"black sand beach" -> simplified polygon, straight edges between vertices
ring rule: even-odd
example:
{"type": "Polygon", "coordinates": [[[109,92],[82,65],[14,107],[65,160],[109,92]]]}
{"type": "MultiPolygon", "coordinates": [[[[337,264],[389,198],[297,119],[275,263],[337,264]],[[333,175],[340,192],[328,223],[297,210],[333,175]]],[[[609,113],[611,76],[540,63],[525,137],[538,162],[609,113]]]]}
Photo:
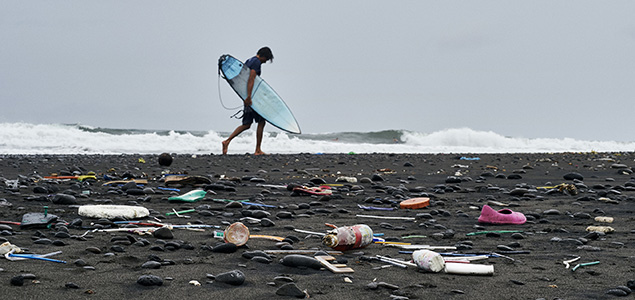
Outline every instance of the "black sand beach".
{"type": "Polygon", "coordinates": [[[49,258],[64,260],[66,264],[38,260],[0,261],[0,283],[3,299],[213,299],[294,298],[275,294],[290,279],[308,297],[315,299],[611,299],[620,297],[620,287],[635,279],[635,176],[631,175],[635,153],[622,153],[507,154],[410,154],[316,155],[310,154],[257,156],[247,155],[175,155],[171,167],[162,167],[157,162],[158,155],[0,155],[0,220],[4,222],[20,222],[25,213],[46,211],[59,217],[56,224],[39,228],[23,228],[15,224],[0,224],[0,242],[7,241],[31,253],[40,254],[63,251],[49,258]],[[397,248],[376,244],[335,255],[339,261],[354,269],[354,273],[336,274],[326,270],[285,266],[279,262],[286,254],[271,255],[271,262],[246,259],[242,254],[248,251],[281,249],[277,241],[250,239],[246,245],[231,254],[211,251],[222,240],[213,238],[213,229],[198,231],[174,228],[171,239],[125,232],[87,232],[95,228],[117,228],[112,222],[79,216],[77,207],[86,204],[139,205],[150,209],[150,216],[139,221],[155,221],[154,217],[165,223],[219,225],[221,229],[248,216],[257,216],[253,224],[244,219],[252,234],[280,236],[293,243],[284,248],[332,250],[322,245],[320,236],[293,231],[297,229],[323,233],[330,229],[325,223],[341,226],[366,224],[388,241],[437,246],[458,246],[458,253],[500,253],[510,258],[492,257],[475,263],[494,265],[494,276],[474,276],[423,272],[411,267],[406,269],[367,259],[379,255],[410,260],[410,254],[400,254],[397,248]],[[476,222],[485,203],[496,209],[508,208],[526,214],[527,222],[522,225],[489,225],[476,222]],[[344,184],[333,187],[333,196],[292,195],[287,189],[261,185],[317,185],[321,178],[328,184],[344,184]],[[206,177],[209,183],[199,181],[179,187],[180,193],[162,190],[161,173],[206,177]],[[398,202],[413,197],[430,197],[430,207],[414,210],[370,211],[359,209],[358,204],[377,207],[398,207],[398,202]],[[125,192],[121,186],[103,186],[105,174],[111,179],[136,178],[149,180],[147,185],[125,192]],[[182,194],[197,188],[208,189],[206,197],[193,203],[167,201],[170,196],[182,194]],[[95,172],[97,180],[44,180],[50,173],[69,174],[95,172]],[[238,269],[246,278],[241,285],[233,285],[217,281],[218,275],[238,269]],[[143,275],[154,275],[163,280],[161,286],[144,286],[136,282],[143,275]],[[227,206],[227,202],[212,199],[241,200],[276,206],[272,208],[244,205],[227,206]],[[585,230],[590,225],[611,226],[616,231],[606,234],[590,233],[585,230]],[[467,236],[469,232],[519,229],[519,234],[506,233],[467,236]],[[359,214],[395,217],[415,217],[411,220],[362,218],[359,214]],[[191,218],[165,215],[173,210],[197,209],[183,215],[191,218]],[[539,189],[564,184],[574,184],[575,190],[539,189]],[[62,204],[60,194],[75,196],[75,203],[62,204]],[[599,216],[614,217],[614,223],[599,223],[593,219],[599,216]],[[335,182],[341,176],[356,177],[357,183],[335,182]],[[576,264],[596,261],[600,263],[571,271],[576,264]],[[583,176],[575,181],[564,177],[572,172],[583,176]],[[562,261],[581,257],[567,269],[562,261]],[[153,268],[141,267],[149,261],[159,261],[153,268]],[[270,221],[257,221],[264,216],[270,221]],[[402,238],[414,235],[426,237],[402,238]]]}

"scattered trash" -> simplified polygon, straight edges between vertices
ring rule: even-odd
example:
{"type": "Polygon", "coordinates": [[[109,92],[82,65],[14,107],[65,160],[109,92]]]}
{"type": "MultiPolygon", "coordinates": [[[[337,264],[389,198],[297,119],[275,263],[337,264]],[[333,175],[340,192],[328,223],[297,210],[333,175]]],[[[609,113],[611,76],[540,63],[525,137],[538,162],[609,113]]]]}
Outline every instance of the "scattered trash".
{"type": "Polygon", "coordinates": [[[195,209],[191,209],[179,211],[174,211],[174,209],[173,208],[173,212],[169,212],[165,214],[166,216],[175,215],[180,216],[178,215],[188,213],[192,212],[194,212],[197,210],[195,209]]]}
{"type": "Polygon", "coordinates": [[[478,219],[478,223],[501,224],[513,224],[518,225],[526,223],[526,218],[524,214],[518,212],[514,212],[509,209],[504,209],[496,211],[487,205],[483,205],[482,209],[481,214],[478,219]]]}
{"type": "Polygon", "coordinates": [[[319,251],[321,252],[325,252],[330,255],[341,255],[344,253],[340,251],[326,251],[319,249],[299,249],[297,250],[263,250],[264,253],[269,254],[313,254],[319,251]]]}
{"type": "Polygon", "coordinates": [[[598,264],[601,262],[599,261],[593,261],[595,262],[590,262],[586,263],[578,264],[576,266],[572,268],[572,272],[574,272],[580,267],[582,267],[592,265],[598,264]]]}
{"type": "Polygon", "coordinates": [[[44,255],[30,254],[15,254],[13,250],[5,254],[4,255],[7,260],[13,261],[25,259],[29,259],[40,260],[59,263],[66,263],[66,261],[47,258],[47,256],[50,256],[55,255],[61,253],[61,251],[58,251],[50,253],[44,255]]]}
{"type": "Polygon", "coordinates": [[[196,280],[192,280],[188,282],[190,283],[188,284],[195,286],[201,286],[201,283],[196,280]]]}
{"type": "Polygon", "coordinates": [[[427,238],[427,236],[423,235],[411,235],[407,236],[403,236],[400,238],[404,239],[417,238],[427,238]]]}
{"type": "Polygon", "coordinates": [[[111,219],[118,218],[135,219],[147,217],[150,213],[148,209],[144,207],[140,206],[116,205],[83,205],[78,208],[78,214],[81,216],[93,218],[102,218],[111,219]]]}
{"type": "Polygon", "coordinates": [[[369,218],[383,219],[398,220],[406,220],[413,221],[417,219],[413,217],[395,217],[381,216],[367,215],[363,215],[357,214],[356,217],[369,218]]]}
{"type": "Polygon", "coordinates": [[[276,206],[250,202],[249,201],[248,199],[243,200],[239,200],[221,199],[212,199],[212,201],[221,202],[239,202],[244,205],[248,205],[264,207],[271,208],[276,208],[276,206]]]}
{"type": "Polygon", "coordinates": [[[409,250],[418,250],[422,249],[431,250],[454,250],[458,249],[454,246],[434,246],[426,245],[396,244],[392,243],[390,244],[385,244],[385,246],[395,247],[397,248],[409,250]]]}
{"type": "Polygon", "coordinates": [[[249,235],[249,239],[262,239],[276,241],[280,242],[284,240],[286,238],[282,237],[269,235],[249,235]]]}
{"type": "Polygon", "coordinates": [[[430,205],[429,198],[425,197],[421,197],[419,198],[413,198],[405,200],[400,202],[400,208],[403,209],[417,209],[429,206],[430,205]]]}
{"type": "Polygon", "coordinates": [[[332,191],[330,187],[328,186],[312,187],[300,186],[296,186],[291,190],[295,193],[299,194],[318,195],[332,195],[332,191]]]}
{"type": "Polygon", "coordinates": [[[608,223],[612,223],[614,220],[614,218],[612,217],[599,216],[594,218],[594,220],[597,222],[608,223]]]}
{"type": "Polygon", "coordinates": [[[159,187],[156,187],[157,189],[167,191],[171,191],[180,192],[180,189],[176,188],[159,187]]]}
{"type": "Polygon", "coordinates": [[[601,197],[597,199],[599,200],[597,201],[601,201],[607,203],[615,204],[619,204],[619,201],[617,200],[611,199],[607,197],[601,197]]]}
{"type": "Polygon", "coordinates": [[[329,270],[334,273],[351,273],[355,271],[351,268],[346,266],[346,264],[331,264],[329,261],[335,260],[335,258],[331,256],[315,256],[315,260],[316,259],[325,267],[329,270]]]}
{"type": "Polygon", "coordinates": [[[81,182],[85,180],[90,179],[97,180],[96,176],[94,175],[83,175],[63,176],[59,176],[56,174],[52,174],[49,176],[44,176],[44,179],[63,180],[73,180],[71,179],[77,180],[81,182]]]}
{"type": "Polygon", "coordinates": [[[317,232],[309,231],[297,229],[294,229],[294,231],[302,233],[311,234],[322,236],[326,235],[325,233],[321,233],[317,232]]]}
{"type": "Polygon", "coordinates": [[[238,246],[242,246],[246,244],[249,238],[249,229],[243,223],[239,222],[235,222],[230,225],[225,229],[224,234],[224,241],[228,243],[232,243],[238,246]]]}
{"type": "Polygon", "coordinates": [[[480,160],[480,158],[478,157],[460,157],[460,160],[476,161],[480,160]]]}
{"type": "Polygon", "coordinates": [[[178,217],[179,218],[192,218],[189,216],[183,216],[173,208],[172,211],[172,213],[178,217]]]}
{"type": "Polygon", "coordinates": [[[444,270],[445,273],[461,275],[482,275],[489,276],[494,274],[494,265],[475,264],[451,263],[446,263],[444,270]]]}
{"type": "Polygon", "coordinates": [[[5,242],[1,244],[0,245],[0,255],[4,256],[6,254],[10,252],[15,253],[19,253],[23,251],[18,247],[19,246],[14,245],[9,242],[5,242]]]}
{"type": "Polygon", "coordinates": [[[50,214],[46,211],[44,213],[32,212],[24,214],[21,223],[20,221],[20,226],[22,229],[35,228],[42,228],[46,227],[56,221],[57,221],[58,217],[56,215],[50,214]]]}
{"type": "Polygon", "coordinates": [[[586,229],[587,232],[599,232],[608,233],[612,233],[616,230],[615,229],[609,226],[588,226],[586,229]]]}
{"type": "Polygon", "coordinates": [[[148,184],[148,180],[146,179],[132,179],[128,180],[118,180],[105,182],[103,185],[104,186],[122,185],[126,184],[130,182],[133,182],[139,185],[146,185],[148,184]]]}
{"type": "Polygon", "coordinates": [[[202,190],[193,190],[189,192],[182,195],[169,197],[167,201],[174,202],[195,202],[199,200],[204,198],[206,194],[206,191],[202,190]]]}
{"type": "Polygon", "coordinates": [[[574,258],[569,260],[563,261],[563,263],[566,267],[567,270],[570,266],[570,263],[574,262],[580,259],[579,255],[578,257],[574,258]]]}
{"type": "Polygon", "coordinates": [[[421,269],[425,271],[432,272],[439,272],[443,270],[445,266],[445,262],[442,256],[438,253],[433,251],[427,250],[417,250],[412,253],[412,257],[415,264],[421,269]]]}
{"type": "Polygon", "coordinates": [[[336,182],[342,182],[353,183],[357,183],[357,178],[353,177],[352,177],[341,176],[336,178],[336,182]]]}
{"type": "Polygon", "coordinates": [[[494,230],[490,231],[483,231],[467,233],[466,236],[470,236],[487,234],[492,233],[521,233],[524,231],[518,230],[494,230]]]}
{"type": "Polygon", "coordinates": [[[388,257],[379,255],[377,255],[374,257],[378,260],[388,264],[402,268],[406,268],[409,266],[416,267],[418,266],[414,263],[388,257]]]}
{"type": "Polygon", "coordinates": [[[539,190],[543,189],[546,190],[550,190],[571,195],[577,195],[578,191],[576,186],[572,184],[563,183],[555,186],[547,186],[537,187],[535,188],[539,190]]]}
{"type": "Polygon", "coordinates": [[[334,229],[328,232],[322,239],[323,244],[336,250],[342,251],[347,250],[366,247],[373,242],[373,231],[369,226],[361,224],[359,225],[340,227],[334,229]]]}
{"type": "Polygon", "coordinates": [[[396,208],[388,207],[380,207],[366,206],[359,204],[357,204],[360,209],[367,210],[374,210],[391,211],[395,209],[396,208]]]}

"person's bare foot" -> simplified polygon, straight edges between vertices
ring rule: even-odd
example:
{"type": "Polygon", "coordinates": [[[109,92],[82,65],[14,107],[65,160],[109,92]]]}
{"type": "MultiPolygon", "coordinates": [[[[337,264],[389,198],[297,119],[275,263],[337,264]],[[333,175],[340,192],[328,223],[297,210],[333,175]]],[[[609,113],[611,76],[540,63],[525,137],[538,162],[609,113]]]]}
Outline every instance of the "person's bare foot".
{"type": "Polygon", "coordinates": [[[227,154],[228,150],[229,141],[226,140],[222,142],[222,151],[223,155],[227,154]]]}
{"type": "Polygon", "coordinates": [[[266,155],[268,154],[262,151],[257,151],[253,154],[256,155],[266,155]]]}

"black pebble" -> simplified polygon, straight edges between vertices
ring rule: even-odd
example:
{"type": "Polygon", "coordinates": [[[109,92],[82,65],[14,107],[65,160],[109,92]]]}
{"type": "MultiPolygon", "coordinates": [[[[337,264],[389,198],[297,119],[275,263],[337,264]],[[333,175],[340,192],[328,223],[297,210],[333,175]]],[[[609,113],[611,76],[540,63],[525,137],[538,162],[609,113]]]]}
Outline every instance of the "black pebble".
{"type": "Polygon", "coordinates": [[[20,275],[12,278],[10,282],[12,286],[23,286],[24,284],[24,277],[20,275]]]}
{"type": "Polygon", "coordinates": [[[137,283],[144,286],[160,286],[163,284],[163,280],[159,277],[154,275],[143,275],[138,278],[137,283]]]}
{"type": "Polygon", "coordinates": [[[236,252],[238,248],[235,244],[231,243],[223,243],[215,246],[211,249],[213,252],[224,253],[231,253],[236,252]]]}
{"type": "Polygon", "coordinates": [[[74,289],[78,289],[80,288],[77,284],[70,282],[68,283],[66,283],[65,286],[67,288],[74,289]]]}
{"type": "Polygon", "coordinates": [[[243,284],[245,280],[245,275],[239,270],[233,270],[228,272],[219,274],[215,276],[215,280],[219,282],[227,283],[228,284],[237,286],[243,284]]]}

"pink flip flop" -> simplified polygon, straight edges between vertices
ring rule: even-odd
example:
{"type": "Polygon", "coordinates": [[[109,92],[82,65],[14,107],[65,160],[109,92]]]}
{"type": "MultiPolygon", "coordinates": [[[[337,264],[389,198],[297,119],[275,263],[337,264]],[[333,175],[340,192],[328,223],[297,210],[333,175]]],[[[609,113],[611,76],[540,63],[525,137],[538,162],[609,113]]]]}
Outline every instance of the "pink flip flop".
{"type": "Polygon", "coordinates": [[[482,209],[480,217],[478,219],[478,223],[501,224],[516,224],[518,225],[523,224],[527,221],[525,215],[519,212],[514,212],[509,209],[504,209],[496,211],[488,205],[484,205],[482,209]]]}

